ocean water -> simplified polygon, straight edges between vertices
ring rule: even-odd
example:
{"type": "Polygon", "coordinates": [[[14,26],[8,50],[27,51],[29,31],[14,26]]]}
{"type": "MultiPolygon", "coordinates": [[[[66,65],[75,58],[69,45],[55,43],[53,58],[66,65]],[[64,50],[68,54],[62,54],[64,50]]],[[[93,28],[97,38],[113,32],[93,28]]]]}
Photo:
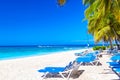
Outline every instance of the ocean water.
{"type": "Polygon", "coordinates": [[[84,49],[88,47],[82,46],[13,46],[15,47],[12,46],[10,47],[0,47],[0,60],[12,59],[19,58],[28,57],[33,56],[44,55],[49,54],[53,54],[55,52],[67,51],[72,50],[84,49]]]}

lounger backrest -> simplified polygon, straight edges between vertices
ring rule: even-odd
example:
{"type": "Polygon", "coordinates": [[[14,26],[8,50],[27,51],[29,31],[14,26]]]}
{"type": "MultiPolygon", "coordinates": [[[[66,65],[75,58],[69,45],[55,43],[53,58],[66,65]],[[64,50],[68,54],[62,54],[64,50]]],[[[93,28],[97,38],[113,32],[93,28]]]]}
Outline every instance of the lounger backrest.
{"type": "Polygon", "coordinates": [[[79,67],[78,65],[80,65],[75,61],[71,62],[65,67],[65,70],[76,69],[80,68],[79,67]]]}
{"type": "Polygon", "coordinates": [[[69,63],[65,68],[65,70],[68,70],[72,68],[73,62],[69,62],[69,63]]]}
{"type": "Polygon", "coordinates": [[[79,64],[76,62],[75,62],[72,69],[71,76],[73,76],[77,74],[80,64],[79,64]]]}

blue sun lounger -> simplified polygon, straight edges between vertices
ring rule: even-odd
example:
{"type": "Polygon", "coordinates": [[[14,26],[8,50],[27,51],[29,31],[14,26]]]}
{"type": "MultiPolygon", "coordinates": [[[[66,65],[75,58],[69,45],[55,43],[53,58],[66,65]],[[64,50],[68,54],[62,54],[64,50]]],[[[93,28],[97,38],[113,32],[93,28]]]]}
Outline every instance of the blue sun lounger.
{"type": "Polygon", "coordinates": [[[82,52],[78,52],[80,53],[75,53],[75,56],[82,56],[86,53],[82,52]]]}
{"type": "Polygon", "coordinates": [[[120,55],[115,55],[111,57],[111,60],[114,61],[120,61],[120,55]]]}
{"type": "Polygon", "coordinates": [[[120,67],[116,67],[118,68],[113,68],[113,70],[120,78],[120,67]]]}
{"type": "Polygon", "coordinates": [[[116,62],[108,62],[110,67],[113,68],[115,68],[120,67],[120,63],[116,62]]]}
{"type": "Polygon", "coordinates": [[[93,65],[94,65],[93,62],[94,62],[96,58],[97,57],[90,54],[91,55],[87,56],[89,55],[83,56],[76,58],[76,62],[80,64],[80,65],[84,63],[89,63],[93,65]]]}
{"type": "Polygon", "coordinates": [[[120,55],[115,55],[110,58],[113,62],[106,62],[109,63],[110,66],[115,73],[120,77],[120,55]]]}
{"type": "MultiPolygon", "coordinates": [[[[42,72],[45,73],[43,76],[44,79],[48,73],[55,74],[59,74],[64,78],[65,78],[63,74],[64,71],[64,74],[66,70],[67,71],[65,67],[45,67],[44,69],[38,70],[38,72],[42,72]]],[[[70,70],[68,77],[69,77],[71,72],[70,70]]]]}
{"type": "Polygon", "coordinates": [[[43,69],[38,70],[38,72],[40,72],[44,73],[43,78],[43,79],[46,78],[47,74],[50,74],[48,73],[55,75],[53,74],[58,74],[63,78],[69,80],[70,76],[72,72],[78,70],[79,66],[80,65],[74,65],[73,67],[73,63],[70,62],[69,65],[68,65],[65,67],[46,67],[43,69]],[[68,74],[67,79],[64,75],[66,72],[68,74]]]}
{"type": "Polygon", "coordinates": [[[120,67],[118,68],[113,68],[114,71],[118,74],[120,74],[120,67]]]}

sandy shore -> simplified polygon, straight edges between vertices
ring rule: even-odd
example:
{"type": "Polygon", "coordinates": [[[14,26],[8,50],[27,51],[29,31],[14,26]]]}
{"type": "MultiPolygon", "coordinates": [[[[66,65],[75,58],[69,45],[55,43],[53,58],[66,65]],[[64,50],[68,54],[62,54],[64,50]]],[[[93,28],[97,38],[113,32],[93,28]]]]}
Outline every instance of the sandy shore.
{"type": "Polygon", "coordinates": [[[40,80],[41,76],[41,75],[37,70],[44,68],[46,66],[64,66],[70,62],[71,61],[75,59],[74,53],[76,52],[80,52],[82,50],[72,50],[74,51],[69,51],[56,53],[48,55],[39,56],[24,58],[9,60],[4,60],[0,61],[0,80],[40,80]]]}
{"type": "MultiPolygon", "coordinates": [[[[70,62],[71,61],[75,60],[76,56],[74,54],[75,52],[79,52],[82,50],[74,50],[72,51],[62,52],[54,54],[39,56],[24,58],[9,60],[4,60],[0,61],[0,80],[40,80],[42,75],[42,73],[39,73],[37,70],[44,68],[46,66],[64,66],[70,62]]],[[[76,79],[70,78],[70,80],[109,80],[118,79],[118,76],[114,73],[113,72],[109,74],[109,70],[110,72],[111,70],[106,63],[109,59],[111,57],[107,55],[103,55],[103,56],[100,60],[100,61],[102,64],[102,66],[80,66],[79,70],[84,70],[84,72],[77,78],[76,79]],[[104,76],[105,76],[107,77],[103,79],[104,76]],[[107,69],[107,75],[106,73],[105,69],[106,71],[107,69]]],[[[53,78],[54,79],[50,78],[52,79],[46,79],[49,80],[64,80],[61,78],[55,78],[57,79],[53,78]]]]}

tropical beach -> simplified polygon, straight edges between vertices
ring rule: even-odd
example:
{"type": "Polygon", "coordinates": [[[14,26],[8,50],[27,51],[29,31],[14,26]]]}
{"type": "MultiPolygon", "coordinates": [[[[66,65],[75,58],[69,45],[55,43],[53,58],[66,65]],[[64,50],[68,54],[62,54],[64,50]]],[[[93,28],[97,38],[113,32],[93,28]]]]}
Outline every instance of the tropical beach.
{"type": "Polygon", "coordinates": [[[0,58],[0,80],[120,80],[120,0],[4,0],[0,2],[0,58]]]}
{"type": "MultiPolygon", "coordinates": [[[[42,75],[42,74],[39,73],[38,70],[45,67],[46,66],[64,66],[70,62],[70,61],[75,59],[75,57],[73,53],[76,52],[76,51],[67,51],[69,52],[65,52],[53,54],[40,56],[33,57],[23,58],[10,60],[6,60],[0,61],[0,75],[1,75],[0,79],[3,80],[23,80],[21,79],[28,80],[40,80],[42,75]]],[[[78,49],[77,51],[78,52],[78,49]]]]}
{"type": "MultiPolygon", "coordinates": [[[[42,77],[43,73],[38,72],[38,70],[43,68],[47,66],[56,67],[61,67],[59,66],[63,67],[71,61],[75,60],[77,58],[74,54],[74,53],[82,51],[80,50],[74,50],[72,51],[60,52],[60,53],[44,55],[40,56],[23,58],[7,60],[4,60],[0,61],[0,75],[1,75],[0,79],[3,80],[24,80],[22,79],[27,80],[42,80],[42,77]]],[[[109,62],[110,60],[111,55],[106,55],[106,53],[100,53],[104,56],[99,60],[102,65],[100,66],[90,66],[92,65],[84,66],[80,66],[79,69],[80,71],[84,71],[80,74],[79,73],[79,77],[75,78],[70,77],[70,79],[68,80],[97,80],[95,79],[99,80],[103,80],[103,76],[104,78],[104,80],[111,80],[116,79],[116,80],[120,78],[114,73],[106,62],[109,62]]],[[[50,77],[52,78],[45,78],[45,80],[65,80],[61,77],[57,77],[59,78],[50,77]]]]}

